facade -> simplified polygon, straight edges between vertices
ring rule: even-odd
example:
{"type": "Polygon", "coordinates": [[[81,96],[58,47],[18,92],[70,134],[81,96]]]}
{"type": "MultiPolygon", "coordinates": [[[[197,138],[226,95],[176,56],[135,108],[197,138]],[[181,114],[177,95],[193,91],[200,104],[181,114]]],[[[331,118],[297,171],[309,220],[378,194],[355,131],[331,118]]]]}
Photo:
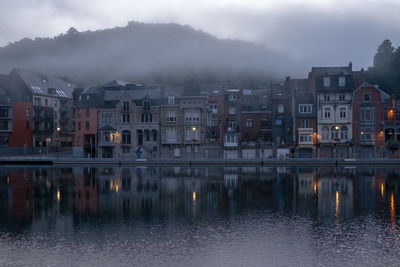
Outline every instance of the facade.
{"type": "Polygon", "coordinates": [[[240,156],[240,143],[241,137],[240,130],[240,124],[242,112],[242,95],[241,90],[237,89],[227,89],[224,93],[224,101],[223,108],[221,116],[222,134],[223,158],[230,159],[238,159],[240,156]]]}
{"type": "Polygon", "coordinates": [[[367,83],[365,83],[358,88],[354,92],[352,103],[353,107],[352,109],[353,113],[353,143],[356,155],[361,158],[382,157],[384,156],[384,146],[385,142],[384,129],[384,115],[388,109],[388,105],[391,99],[387,93],[380,89],[367,83]]]}
{"type": "Polygon", "coordinates": [[[73,111],[73,128],[74,132],[73,155],[80,157],[99,157],[97,147],[98,117],[98,108],[102,102],[103,90],[98,87],[90,87],[83,90],[78,89],[80,92],[75,95],[75,103],[73,111]]]}
{"type": "Polygon", "coordinates": [[[286,158],[290,157],[293,153],[294,147],[294,121],[293,110],[294,100],[293,93],[289,84],[290,79],[288,76],[284,84],[271,84],[272,112],[273,119],[272,132],[272,137],[273,143],[276,151],[275,158],[286,158]]]}
{"type": "Polygon", "coordinates": [[[312,68],[310,75],[311,88],[316,89],[317,116],[318,128],[318,147],[319,157],[336,157],[343,158],[352,156],[352,118],[351,105],[353,96],[354,86],[351,65],[347,67],[330,67],[312,68]]]}
{"type": "Polygon", "coordinates": [[[11,100],[10,96],[4,89],[0,88],[0,146],[3,147],[8,147],[9,145],[9,136],[12,131],[12,111],[11,100]]]}
{"type": "Polygon", "coordinates": [[[272,135],[272,107],[270,90],[266,88],[260,89],[242,89],[242,110],[240,123],[241,141],[241,158],[246,158],[250,159],[259,158],[273,158],[272,135]]]}
{"type": "MultiPolygon", "coordinates": [[[[62,79],[52,76],[32,72],[19,69],[13,69],[8,76],[11,84],[19,91],[15,93],[15,102],[20,101],[25,103],[29,101],[32,105],[32,110],[28,111],[29,107],[25,108],[26,118],[32,118],[32,125],[28,128],[28,124],[25,119],[22,123],[26,126],[24,130],[30,132],[32,127],[33,134],[32,141],[34,147],[55,147],[61,145],[60,110],[61,104],[66,102],[67,99],[72,100],[73,89],[75,85],[67,79],[62,79]]],[[[72,139],[66,139],[71,143],[72,139]]],[[[23,141],[27,144],[31,141],[23,141]]],[[[24,106],[22,103],[20,108],[24,106]]],[[[20,140],[18,145],[21,145],[20,140]]]]}
{"type": "Polygon", "coordinates": [[[296,147],[295,156],[301,158],[307,158],[316,157],[317,122],[317,109],[315,103],[315,97],[313,93],[308,89],[308,79],[298,79],[296,80],[290,80],[291,87],[294,93],[295,103],[294,109],[295,119],[294,125],[295,131],[295,139],[296,147]]]}

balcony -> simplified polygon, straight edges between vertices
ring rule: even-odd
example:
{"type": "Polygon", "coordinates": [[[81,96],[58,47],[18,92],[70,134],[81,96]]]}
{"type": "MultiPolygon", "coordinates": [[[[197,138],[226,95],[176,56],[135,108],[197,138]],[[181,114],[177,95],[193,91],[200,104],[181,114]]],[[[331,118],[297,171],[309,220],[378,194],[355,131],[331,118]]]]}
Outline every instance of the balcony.
{"type": "Polygon", "coordinates": [[[165,144],[180,144],[180,141],[178,137],[165,137],[163,138],[162,139],[162,143],[165,144]]]}

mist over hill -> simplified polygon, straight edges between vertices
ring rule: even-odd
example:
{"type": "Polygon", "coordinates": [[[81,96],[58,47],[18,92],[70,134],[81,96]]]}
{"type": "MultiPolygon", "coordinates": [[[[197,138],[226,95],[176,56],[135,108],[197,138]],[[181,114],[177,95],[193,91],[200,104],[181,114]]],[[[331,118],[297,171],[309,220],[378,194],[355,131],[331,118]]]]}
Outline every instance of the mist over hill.
{"type": "Polygon", "coordinates": [[[131,22],[125,27],[120,27],[95,31],[80,32],[74,28],[70,28],[67,33],[50,38],[23,39],[0,48],[0,73],[9,73],[14,67],[61,76],[66,76],[82,85],[96,84],[115,79],[153,83],[179,83],[189,79],[196,79],[205,81],[230,80],[238,85],[247,86],[255,82],[266,82],[277,79],[281,79],[286,75],[299,72],[299,68],[297,64],[287,57],[263,46],[244,41],[225,39],[219,39],[207,33],[196,30],[190,27],[177,24],[148,24],[131,22]]]}

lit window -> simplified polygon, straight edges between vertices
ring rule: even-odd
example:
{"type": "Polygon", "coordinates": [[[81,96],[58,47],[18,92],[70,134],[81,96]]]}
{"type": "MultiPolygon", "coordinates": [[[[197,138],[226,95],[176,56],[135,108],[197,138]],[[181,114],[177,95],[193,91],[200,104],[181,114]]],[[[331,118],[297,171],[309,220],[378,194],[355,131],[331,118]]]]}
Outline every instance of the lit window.
{"type": "Polygon", "coordinates": [[[284,105],[282,104],[278,104],[278,113],[284,113],[284,105]]]}

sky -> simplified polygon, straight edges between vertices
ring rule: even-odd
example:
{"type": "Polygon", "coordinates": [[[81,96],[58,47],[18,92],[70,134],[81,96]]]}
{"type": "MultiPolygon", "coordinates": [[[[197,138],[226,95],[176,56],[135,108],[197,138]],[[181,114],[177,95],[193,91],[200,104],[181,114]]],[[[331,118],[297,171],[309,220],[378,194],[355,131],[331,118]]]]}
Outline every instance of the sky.
{"type": "Polygon", "coordinates": [[[366,68],[372,65],[373,56],[380,43],[385,39],[390,39],[397,48],[400,42],[400,0],[394,0],[237,0],[112,0],[0,0],[0,47],[23,38],[53,37],[74,27],[80,31],[103,29],[126,25],[129,20],[148,23],[173,23],[187,24],[195,28],[212,34],[220,38],[239,39],[256,43],[285,54],[303,63],[306,69],[312,66],[328,66],[347,65],[351,60],[355,69],[366,68]]]}

